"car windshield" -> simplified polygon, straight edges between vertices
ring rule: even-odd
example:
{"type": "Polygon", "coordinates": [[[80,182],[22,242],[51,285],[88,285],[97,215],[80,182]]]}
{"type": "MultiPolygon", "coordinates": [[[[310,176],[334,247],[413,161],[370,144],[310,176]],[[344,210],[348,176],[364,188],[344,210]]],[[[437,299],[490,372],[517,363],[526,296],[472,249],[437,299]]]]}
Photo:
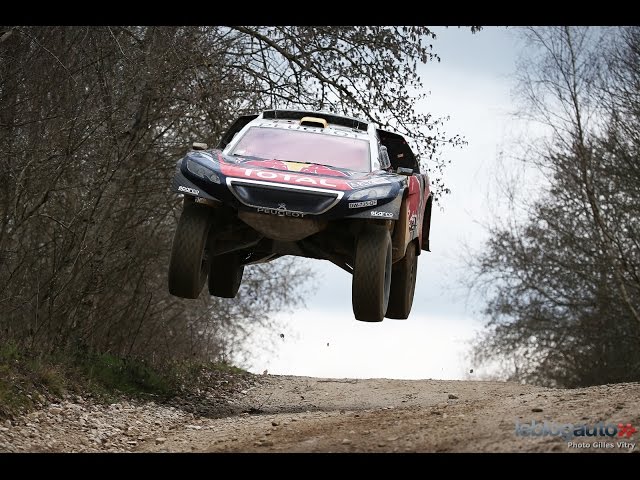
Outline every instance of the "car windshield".
{"type": "Polygon", "coordinates": [[[275,159],[284,161],[314,163],[363,172],[370,172],[369,147],[369,142],[365,139],[306,131],[264,127],[251,127],[239,141],[232,151],[233,155],[256,157],[263,159],[275,159]]]}

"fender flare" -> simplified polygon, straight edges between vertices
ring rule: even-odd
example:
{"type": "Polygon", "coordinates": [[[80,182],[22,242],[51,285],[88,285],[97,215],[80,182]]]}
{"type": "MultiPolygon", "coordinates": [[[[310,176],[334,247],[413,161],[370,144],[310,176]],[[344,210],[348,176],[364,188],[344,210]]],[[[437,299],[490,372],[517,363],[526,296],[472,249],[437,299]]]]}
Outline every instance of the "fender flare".
{"type": "Polygon", "coordinates": [[[429,251],[430,253],[429,243],[429,239],[431,222],[432,206],[433,200],[433,196],[434,195],[430,194],[426,205],[425,210],[422,227],[422,245],[421,243],[422,250],[429,251]]]}

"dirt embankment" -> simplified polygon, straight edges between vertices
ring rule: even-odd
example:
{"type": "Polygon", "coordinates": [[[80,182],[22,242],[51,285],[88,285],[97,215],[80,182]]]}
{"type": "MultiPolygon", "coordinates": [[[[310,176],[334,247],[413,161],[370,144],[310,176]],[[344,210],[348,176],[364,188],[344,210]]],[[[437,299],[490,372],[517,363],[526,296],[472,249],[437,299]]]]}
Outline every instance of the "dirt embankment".
{"type": "Polygon", "coordinates": [[[640,426],[640,384],[632,383],[600,386],[573,390],[549,389],[503,382],[369,379],[329,379],[283,376],[264,376],[238,393],[224,398],[226,417],[197,405],[163,405],[152,403],[121,402],[110,405],[97,405],[83,398],[69,399],[0,426],[0,452],[56,451],[61,452],[99,451],[118,452],[535,452],[637,452],[640,426]]]}

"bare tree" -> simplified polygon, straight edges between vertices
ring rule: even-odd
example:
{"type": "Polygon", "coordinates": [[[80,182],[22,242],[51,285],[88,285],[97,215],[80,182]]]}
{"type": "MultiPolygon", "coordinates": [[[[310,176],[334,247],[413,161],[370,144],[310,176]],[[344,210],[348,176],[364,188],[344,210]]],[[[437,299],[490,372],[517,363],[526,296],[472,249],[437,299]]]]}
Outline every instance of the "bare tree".
{"type": "Polygon", "coordinates": [[[474,266],[480,283],[487,286],[488,331],[476,342],[475,353],[478,360],[513,358],[516,362],[510,373],[515,378],[551,384],[575,386],[637,379],[640,375],[640,358],[637,347],[640,336],[638,309],[640,302],[638,227],[640,216],[640,178],[637,173],[638,132],[636,128],[640,111],[631,106],[638,93],[638,28],[596,29],[584,27],[546,27],[526,30],[533,58],[521,69],[520,88],[528,101],[525,105],[532,117],[549,126],[552,134],[537,155],[529,159],[548,175],[550,186],[544,193],[529,204],[528,219],[492,228],[490,240],[474,266]]]}
{"type": "Polygon", "coordinates": [[[417,63],[430,60],[429,30],[423,27],[24,27],[0,27],[0,341],[12,341],[38,352],[78,349],[151,359],[215,358],[239,348],[251,322],[269,325],[272,312],[299,304],[307,273],[301,263],[282,259],[270,266],[249,268],[237,300],[230,301],[211,297],[194,303],[169,296],[166,287],[166,269],[172,237],[179,212],[178,201],[167,189],[177,160],[195,139],[214,144],[237,115],[268,107],[316,107],[361,115],[401,129],[421,144],[426,167],[437,172],[443,165],[436,152],[442,143],[460,144],[459,137],[445,138],[440,120],[416,113],[417,63]]]}

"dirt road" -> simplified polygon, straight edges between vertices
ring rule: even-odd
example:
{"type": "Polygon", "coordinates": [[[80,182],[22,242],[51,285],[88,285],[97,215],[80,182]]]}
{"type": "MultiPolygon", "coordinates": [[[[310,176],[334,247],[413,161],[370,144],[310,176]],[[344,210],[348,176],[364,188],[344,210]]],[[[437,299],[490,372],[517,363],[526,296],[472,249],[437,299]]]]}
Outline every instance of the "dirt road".
{"type": "Polygon", "coordinates": [[[155,405],[78,406],[71,402],[55,406],[55,412],[44,411],[0,430],[0,451],[32,451],[221,452],[586,452],[637,452],[640,426],[640,383],[629,383],[570,390],[550,389],[500,382],[420,380],[355,379],[327,379],[281,376],[264,376],[258,383],[227,399],[233,415],[220,418],[188,414],[178,408],[155,405]],[[547,430],[555,433],[583,425],[596,436],[574,436],[544,435],[545,421],[547,430]],[[533,429],[534,435],[525,436],[526,428],[533,429]]]}
{"type": "Polygon", "coordinates": [[[628,423],[640,429],[640,384],[611,385],[575,390],[553,390],[500,382],[323,379],[273,376],[264,385],[247,391],[242,401],[249,412],[233,418],[205,421],[201,428],[177,432],[161,444],[145,443],[139,451],[268,452],[421,452],[596,451],[634,451],[639,432],[624,438],[604,436],[573,438],[573,444],[584,438],[591,444],[598,440],[614,444],[610,447],[603,446],[577,447],[569,446],[569,441],[556,436],[525,437],[516,434],[516,420],[519,424],[546,421],[565,424],[628,423]],[[617,445],[618,441],[627,442],[627,446],[617,445]]]}

